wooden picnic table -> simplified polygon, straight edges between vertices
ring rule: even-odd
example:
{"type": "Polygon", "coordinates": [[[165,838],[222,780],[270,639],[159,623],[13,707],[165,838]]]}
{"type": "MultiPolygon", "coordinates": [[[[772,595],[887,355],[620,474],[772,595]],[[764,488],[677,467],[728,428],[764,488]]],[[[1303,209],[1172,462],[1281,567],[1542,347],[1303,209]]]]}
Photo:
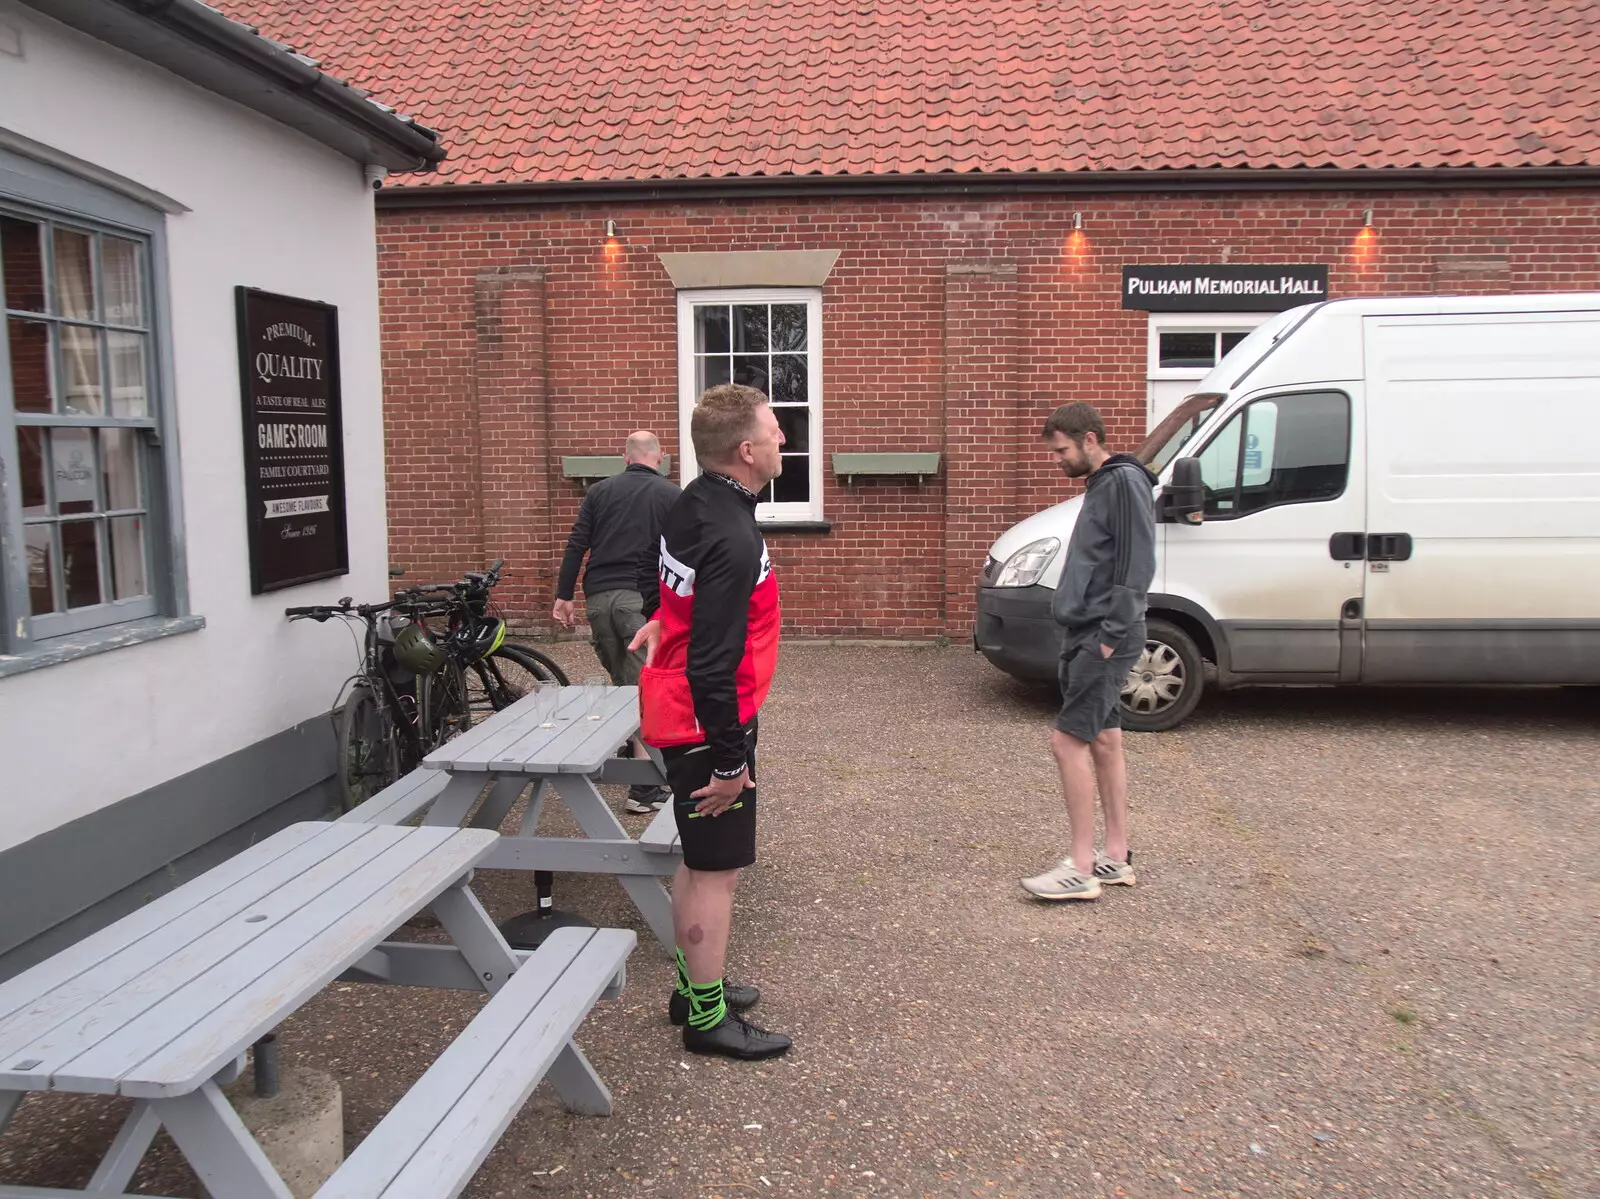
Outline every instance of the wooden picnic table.
{"type": "Polygon", "coordinates": [[[671,804],[660,810],[639,839],[631,838],[596,787],[598,783],[663,784],[666,780],[659,759],[616,758],[617,753],[639,730],[637,687],[542,687],[429,753],[419,770],[350,812],[347,821],[402,821],[427,808],[424,824],[437,827],[458,827],[472,814],[470,827],[498,829],[530,779],[535,785],[517,835],[502,837],[481,864],[490,869],[614,874],[663,947],[674,946],[670,899],[660,881],[682,862],[671,804]],[[582,830],[582,838],[535,836],[544,801],[552,793],[564,803],[582,830]],[[473,815],[473,806],[490,780],[493,788],[473,815]]]}
{"type": "Polygon", "coordinates": [[[548,1076],[570,1110],[609,1114],[610,1094],[570,1037],[599,998],[619,991],[634,933],[615,929],[564,929],[533,954],[510,948],[468,887],[473,868],[493,852],[498,835],[488,830],[306,822],[292,826],[0,986],[0,1132],[29,1092],[58,1091],[128,1096],[136,1104],[84,1192],[0,1184],[2,1199],[78,1194],[121,1199],[158,1128],[165,1127],[211,1194],[228,1199],[290,1199],[289,1191],[219,1089],[242,1070],[244,1051],[336,978],[487,990],[491,1000],[320,1191],[319,1199],[457,1196],[541,1077],[548,1076]],[[384,938],[424,907],[432,908],[454,945],[387,943],[384,938]]]}

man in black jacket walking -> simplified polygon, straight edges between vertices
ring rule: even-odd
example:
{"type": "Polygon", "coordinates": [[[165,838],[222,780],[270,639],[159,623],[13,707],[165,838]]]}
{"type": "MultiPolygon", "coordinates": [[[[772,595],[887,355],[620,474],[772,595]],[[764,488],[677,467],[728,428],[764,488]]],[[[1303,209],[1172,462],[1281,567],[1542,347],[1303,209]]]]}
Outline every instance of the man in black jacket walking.
{"type": "Polygon", "coordinates": [[[1076,403],[1061,406],[1047,420],[1043,433],[1054,459],[1069,478],[1087,478],[1085,494],[1067,550],[1066,562],[1052,602],[1053,617],[1066,631],[1059,676],[1064,698],[1052,735],[1052,749],[1061,778],[1068,816],[1072,852],[1053,868],[1020,882],[1029,893],[1044,900],[1094,900],[1105,885],[1132,885],[1136,882],[1127,832],[1127,785],[1120,716],[1120,696],[1128,675],[1144,651],[1147,594],[1155,573],[1155,534],[1152,489],[1157,480],[1135,456],[1108,452],[1103,421],[1092,405],[1076,403]],[[1105,824],[1105,852],[1095,854],[1093,808],[1097,781],[1105,824]]]}
{"type": "MultiPolygon", "coordinates": [[[[666,514],[680,494],[678,487],[658,473],[663,454],[657,436],[642,429],[629,435],[624,448],[625,471],[595,483],[587,490],[568,540],[558,580],[552,618],[570,630],[575,624],[573,596],[584,557],[589,557],[582,581],[593,648],[615,686],[637,685],[645,655],[627,648],[645,621],[643,598],[637,588],[642,561],[653,577],[659,539],[666,514]]],[[[638,815],[660,808],[671,795],[665,787],[637,786],[630,788],[627,811],[638,815]]],[[[635,745],[635,756],[644,756],[643,747],[635,745]]]]}

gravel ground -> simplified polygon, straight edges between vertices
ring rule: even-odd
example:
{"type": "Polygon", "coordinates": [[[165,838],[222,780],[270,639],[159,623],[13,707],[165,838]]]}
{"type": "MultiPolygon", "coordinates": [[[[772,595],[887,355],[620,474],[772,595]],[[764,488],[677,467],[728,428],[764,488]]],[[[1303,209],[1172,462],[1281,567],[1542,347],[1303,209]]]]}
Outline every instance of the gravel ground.
{"type": "MultiPolygon", "coordinates": [[[[1061,854],[1064,824],[1045,738],[1052,697],[1013,683],[961,649],[790,648],[763,722],[762,862],[745,878],[732,953],[734,975],[763,985],[762,1021],[797,1038],[790,1057],[758,1066],[687,1057],[663,1015],[671,965],[610,880],[562,877],[557,902],[599,922],[641,929],[624,998],[597,1008],[579,1038],[617,1100],[612,1119],[569,1118],[542,1086],[477,1176],[468,1196],[994,1195],[1147,1199],[1172,1196],[1522,1196],[1561,1199],[1600,1195],[1600,1053],[1596,1024],[1600,899],[1594,769],[1600,758],[1600,705],[1589,692],[1257,692],[1214,697],[1177,733],[1129,737],[1139,887],[1065,909],[1029,901],[1015,882],[1061,854]]],[[[367,1132],[482,1002],[467,994],[334,986],[283,1027],[286,1057],[341,1076],[351,1140],[367,1132]]],[[[30,1099],[0,1144],[0,1181],[81,1186],[122,1111],[115,1101],[30,1099]]],[[[482,874],[476,890],[499,918],[530,906],[531,878],[496,872],[482,874]]],[[[145,1192],[194,1196],[195,1182],[161,1145],[139,1177],[145,1192]]],[[[588,650],[569,643],[557,654],[585,674],[588,650]]]]}

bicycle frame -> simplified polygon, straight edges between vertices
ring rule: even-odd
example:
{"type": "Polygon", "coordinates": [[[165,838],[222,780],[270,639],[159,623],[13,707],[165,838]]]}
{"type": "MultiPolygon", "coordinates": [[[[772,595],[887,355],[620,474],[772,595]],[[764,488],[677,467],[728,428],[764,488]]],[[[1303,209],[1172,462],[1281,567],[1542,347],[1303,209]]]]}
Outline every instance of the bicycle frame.
{"type": "Polygon", "coordinates": [[[379,636],[378,611],[364,612],[366,627],[362,673],[377,700],[386,723],[394,733],[399,743],[400,755],[399,772],[402,776],[417,766],[426,752],[421,742],[417,725],[418,713],[414,710],[408,713],[402,699],[382,661],[382,641],[379,636]]]}

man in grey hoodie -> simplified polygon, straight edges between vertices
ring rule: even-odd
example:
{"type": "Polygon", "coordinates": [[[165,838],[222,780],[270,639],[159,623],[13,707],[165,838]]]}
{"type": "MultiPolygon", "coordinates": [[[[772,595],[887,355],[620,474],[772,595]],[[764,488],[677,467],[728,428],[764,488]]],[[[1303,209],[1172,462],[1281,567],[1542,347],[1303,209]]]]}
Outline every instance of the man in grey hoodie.
{"type": "Polygon", "coordinates": [[[1094,900],[1105,885],[1132,885],[1136,882],[1127,832],[1127,785],[1120,716],[1120,697],[1126,678],[1144,650],[1147,594],[1155,573],[1155,536],[1152,488],[1156,479],[1135,456],[1108,452],[1104,424],[1096,408],[1084,403],[1063,404],[1046,421],[1043,435],[1056,462],[1069,478],[1087,478],[1084,500],[1068,546],[1066,562],[1053,599],[1053,617],[1067,630],[1059,674],[1064,699],[1052,735],[1052,749],[1059,770],[1067,809],[1071,850],[1057,865],[1020,883],[1031,894],[1044,900],[1094,900]],[[1104,817],[1106,845],[1099,855],[1094,851],[1094,799],[1097,781],[1104,817]]]}

